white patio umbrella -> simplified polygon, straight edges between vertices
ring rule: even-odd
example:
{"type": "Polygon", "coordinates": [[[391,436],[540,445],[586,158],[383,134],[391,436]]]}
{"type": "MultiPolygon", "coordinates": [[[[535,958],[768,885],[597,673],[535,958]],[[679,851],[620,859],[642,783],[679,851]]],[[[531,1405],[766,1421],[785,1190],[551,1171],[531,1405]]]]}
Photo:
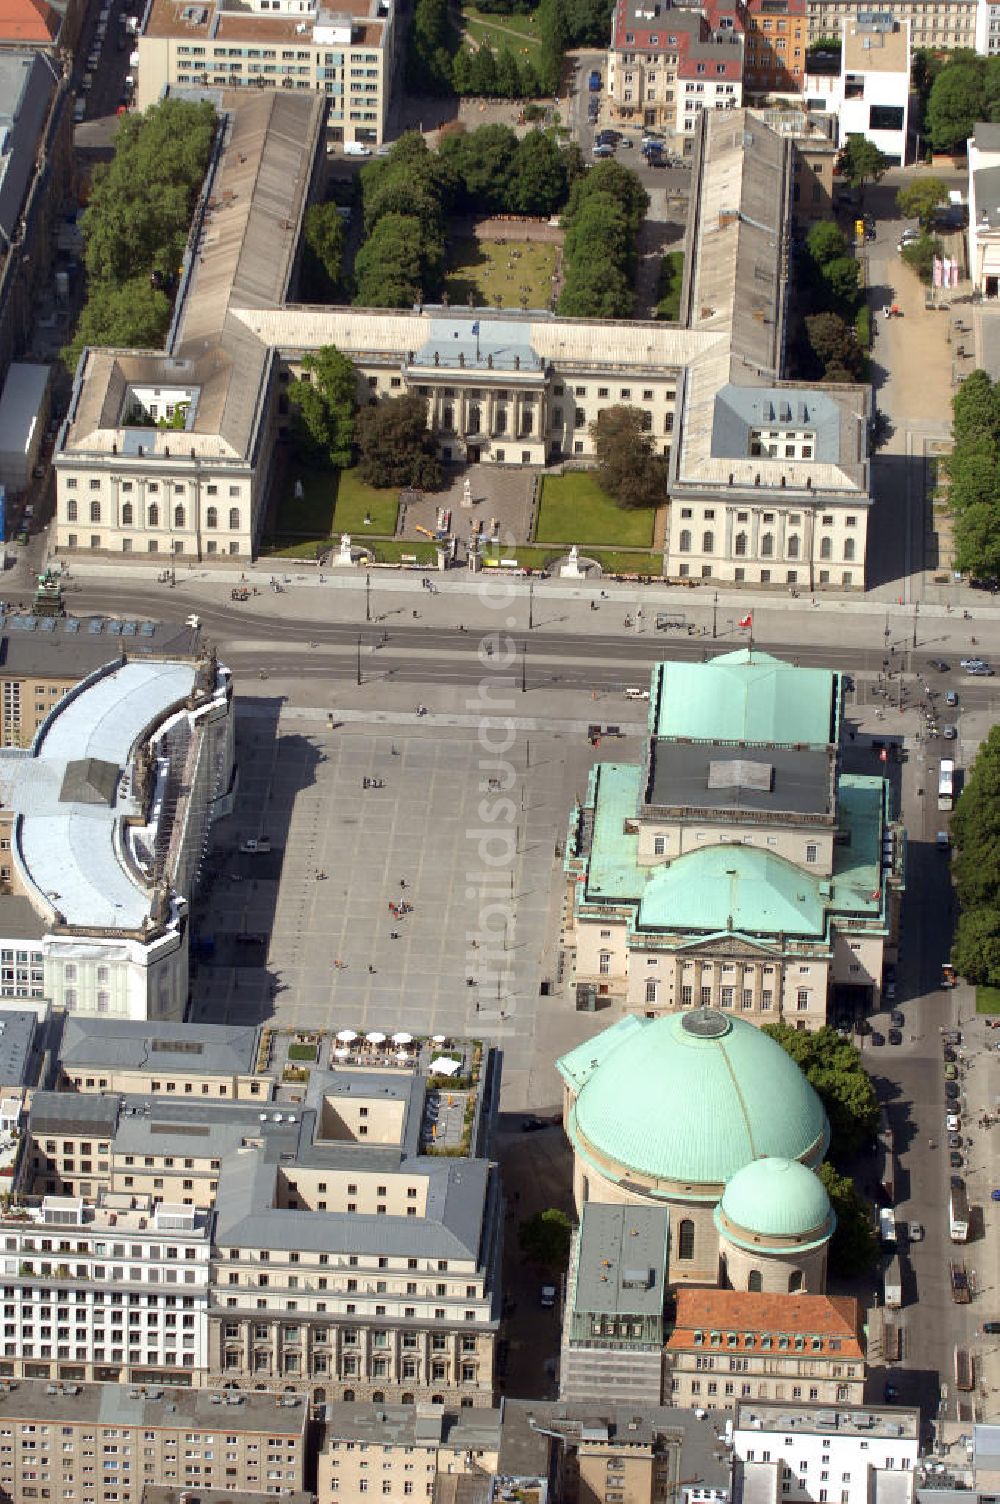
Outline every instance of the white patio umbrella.
{"type": "Polygon", "coordinates": [[[368,1042],[376,1045],[384,1043],[387,1037],[385,1034],[379,1031],[372,1031],[367,1034],[366,1038],[368,1042]]]}
{"type": "Polygon", "coordinates": [[[349,1058],[350,1052],[348,1048],[343,1047],[335,1049],[334,1053],[336,1059],[344,1059],[349,1058]]]}
{"type": "Polygon", "coordinates": [[[461,1069],[461,1062],[449,1057],[439,1057],[431,1061],[431,1071],[434,1073],[449,1076],[455,1075],[461,1069]]]}
{"type": "Polygon", "coordinates": [[[358,1037],[357,1033],[350,1029],[343,1029],[336,1034],[337,1039],[343,1043],[349,1043],[355,1041],[358,1037]]]}
{"type": "Polygon", "coordinates": [[[442,1044],[446,1041],[446,1036],[438,1034],[431,1037],[433,1043],[438,1044],[442,1044]]]}
{"type": "Polygon", "coordinates": [[[395,1032],[391,1037],[393,1043],[399,1045],[404,1045],[412,1043],[413,1037],[410,1033],[403,1031],[395,1032]]]}
{"type": "Polygon", "coordinates": [[[399,1049],[396,1053],[396,1059],[400,1061],[407,1061],[411,1059],[409,1053],[403,1049],[399,1049]]]}

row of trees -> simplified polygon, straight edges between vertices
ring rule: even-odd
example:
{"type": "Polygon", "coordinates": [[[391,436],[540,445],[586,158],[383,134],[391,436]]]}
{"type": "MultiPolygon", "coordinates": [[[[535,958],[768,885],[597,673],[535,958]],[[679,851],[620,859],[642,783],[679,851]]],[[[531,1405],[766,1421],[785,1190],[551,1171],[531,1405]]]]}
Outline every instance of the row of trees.
{"type": "Polygon", "coordinates": [[[876,1092],[855,1045],[828,1027],[809,1033],[781,1023],[764,1026],[764,1032],[774,1038],[799,1066],[822,1100],[831,1129],[830,1162],[820,1167],[819,1174],[829,1194],[838,1221],[831,1245],[831,1261],[840,1275],[849,1277],[870,1269],[878,1250],[871,1211],[848,1171],[852,1162],[868,1147],[878,1124],[878,1104],[876,1092]]]}
{"type": "Polygon", "coordinates": [[[170,98],[140,114],[125,115],[120,121],[112,161],[95,166],[90,201],[82,219],[89,295],[65,358],[74,364],[84,345],[160,346],[169,324],[171,305],[168,289],[174,284],[185,246],[195,199],[207,169],[217,121],[212,105],[170,98]]]}
{"type": "Polygon", "coordinates": [[[302,263],[300,275],[300,297],[305,303],[329,303],[338,301],[343,296],[344,282],[344,248],[346,233],[345,223],[334,202],[325,202],[310,205],[305,211],[302,236],[302,263]]]}
{"type": "Polygon", "coordinates": [[[360,479],[379,488],[412,486],[434,490],[442,483],[442,469],[427,422],[427,402],[416,395],[406,395],[359,407],[359,377],[353,362],[335,347],[329,345],[307,355],[302,362],[303,376],[289,384],[289,396],[296,409],[296,435],[303,458],[317,468],[345,469],[357,460],[360,479]]]}
{"type": "Polygon", "coordinates": [[[953,814],[951,832],[956,851],[952,869],[961,909],[952,950],[952,961],[958,973],[977,985],[1000,986],[1000,726],[994,726],[979,750],[953,814]]]}
{"type": "Polygon", "coordinates": [[[855,332],[855,323],[859,302],[859,267],[844,236],[833,222],[821,221],[811,227],[800,263],[800,288],[813,312],[804,319],[809,346],[823,380],[829,382],[852,382],[861,379],[864,363],[864,352],[855,332]]]}
{"type": "Polygon", "coordinates": [[[611,158],[598,163],[573,183],[562,220],[566,233],[564,248],[564,282],[558,305],[561,315],[595,318],[630,318],[634,307],[633,277],[635,268],[637,235],[650,200],[637,175],[611,158]]]}
{"type": "Polygon", "coordinates": [[[973,135],[976,122],[1000,120],[1000,56],[981,57],[970,49],[955,49],[945,61],[924,59],[920,67],[921,81],[929,87],[925,117],[925,124],[930,143],[935,151],[965,153],[967,139],[973,135]]]}
{"type": "Polygon", "coordinates": [[[964,381],[952,399],[953,423],[953,449],[946,463],[949,480],[949,503],[953,518],[955,561],[957,568],[972,575],[1000,576],[1000,389],[983,370],[976,370],[964,381]]]}
{"type": "Polygon", "coordinates": [[[533,16],[533,33],[542,45],[532,58],[522,59],[507,44],[494,51],[487,42],[474,48],[463,45],[447,0],[416,0],[406,77],[411,92],[435,95],[451,94],[515,98],[551,96],[559,91],[564,52],[569,46],[605,45],[614,0],[490,0],[480,9],[495,14],[533,16]]]}
{"type": "Polygon", "coordinates": [[[561,147],[552,135],[535,129],[519,139],[512,129],[498,125],[448,136],[437,153],[431,151],[420,134],[412,131],[398,140],[389,157],[370,162],[361,173],[365,238],[355,261],[355,303],[361,306],[404,307],[441,296],[444,277],[447,216],[454,211],[553,215],[566,201],[571,175],[583,172],[578,147],[561,147]]]}

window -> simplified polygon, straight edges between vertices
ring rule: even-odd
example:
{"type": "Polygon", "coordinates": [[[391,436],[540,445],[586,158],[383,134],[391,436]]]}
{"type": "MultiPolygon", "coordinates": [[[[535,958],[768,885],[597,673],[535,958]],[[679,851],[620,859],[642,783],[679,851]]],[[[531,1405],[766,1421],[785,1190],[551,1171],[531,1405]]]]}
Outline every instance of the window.
{"type": "Polygon", "coordinates": [[[800,540],[798,535],[794,534],[788,537],[787,546],[787,556],[791,559],[798,559],[800,554],[800,540]]]}
{"type": "Polygon", "coordinates": [[[809,992],[805,989],[797,989],[797,1011],[807,1011],[809,1006],[809,992]]]}
{"type": "Polygon", "coordinates": [[[774,550],[774,540],[773,535],[769,533],[765,533],[761,539],[761,557],[772,557],[774,550]]]}
{"type": "Polygon", "coordinates": [[[218,525],[218,511],[217,507],[213,505],[208,507],[206,513],[206,527],[210,529],[215,529],[218,525]]]}
{"type": "Polygon", "coordinates": [[[157,527],[159,524],[159,509],[157,503],[153,503],[149,505],[147,512],[147,523],[149,527],[157,527]]]}
{"type": "Polygon", "coordinates": [[[740,532],[736,534],[734,545],[734,552],[737,557],[744,557],[747,553],[748,538],[746,532],[740,532]]]}
{"type": "Polygon", "coordinates": [[[692,545],[692,535],[690,530],[684,529],[679,536],[679,551],[685,553],[690,552],[692,545]]]}
{"type": "Polygon", "coordinates": [[[846,538],[844,544],[844,560],[848,562],[854,561],[855,557],[855,540],[852,538],[846,538]]]}
{"type": "Polygon", "coordinates": [[[645,984],[645,1000],[646,1004],[655,1004],[657,1000],[657,982],[654,980],[647,980],[645,984]]]}
{"type": "Polygon", "coordinates": [[[828,536],[823,536],[820,542],[820,558],[824,560],[828,560],[832,558],[832,539],[828,536]]]}
{"type": "Polygon", "coordinates": [[[610,974],[612,958],[610,952],[602,951],[599,956],[599,975],[606,976],[610,974]]]}
{"type": "Polygon", "coordinates": [[[706,531],[703,536],[702,552],[706,553],[710,553],[714,551],[714,533],[711,531],[706,531]]]}
{"type": "Polygon", "coordinates": [[[90,521],[93,523],[99,523],[101,520],[101,505],[99,501],[92,501],[90,504],[90,521]]]}
{"type": "Polygon", "coordinates": [[[747,1287],[749,1292],[762,1292],[762,1276],[761,1271],[754,1269],[749,1272],[747,1287]]]}
{"type": "Polygon", "coordinates": [[[76,522],[78,519],[78,511],[76,499],[70,499],[67,503],[66,517],[69,522],[76,522]]]}
{"type": "Polygon", "coordinates": [[[818,856],[818,848],[817,844],[813,842],[809,842],[806,846],[805,860],[807,864],[816,864],[818,856]]]}
{"type": "Polygon", "coordinates": [[[174,528],[184,528],[185,524],[185,510],[182,504],[174,507],[174,528]]]}
{"type": "Polygon", "coordinates": [[[692,1219],[683,1219],[680,1223],[678,1235],[678,1258],[684,1260],[690,1260],[694,1258],[695,1236],[695,1225],[692,1219]]]}
{"type": "Polygon", "coordinates": [[[653,845],[654,855],[661,856],[665,854],[665,837],[661,835],[654,837],[654,841],[653,845]]]}

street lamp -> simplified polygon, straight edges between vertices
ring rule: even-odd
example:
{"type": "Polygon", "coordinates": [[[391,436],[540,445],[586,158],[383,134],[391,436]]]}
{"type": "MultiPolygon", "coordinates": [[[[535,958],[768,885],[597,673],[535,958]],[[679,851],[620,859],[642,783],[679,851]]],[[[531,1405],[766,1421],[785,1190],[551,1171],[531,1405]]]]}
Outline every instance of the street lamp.
{"type": "Polygon", "coordinates": [[[526,643],[522,645],[521,683],[521,692],[526,694],[526,655],[527,649],[526,643]]]}
{"type": "Polygon", "coordinates": [[[371,580],[370,573],[366,573],[366,622],[371,622],[371,580]]]}
{"type": "Polygon", "coordinates": [[[917,631],[918,621],[919,603],[915,601],[914,608],[912,644],[915,650],[917,646],[917,631]]]}
{"type": "Polygon", "coordinates": [[[528,618],[528,626],[529,630],[533,629],[533,580],[529,579],[528,618]]]}
{"type": "Polygon", "coordinates": [[[718,597],[718,591],[715,591],[713,598],[712,634],[713,641],[717,638],[717,619],[718,597]]]}
{"type": "Polygon", "coordinates": [[[357,654],[356,681],[358,687],[362,685],[361,652],[362,648],[362,637],[359,633],[357,641],[357,654]]]}

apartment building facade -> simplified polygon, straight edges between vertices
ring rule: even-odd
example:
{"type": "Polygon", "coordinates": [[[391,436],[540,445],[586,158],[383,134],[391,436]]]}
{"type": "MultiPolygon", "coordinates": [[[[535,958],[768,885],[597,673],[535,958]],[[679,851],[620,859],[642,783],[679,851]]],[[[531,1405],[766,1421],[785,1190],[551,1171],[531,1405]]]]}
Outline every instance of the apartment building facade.
{"type": "Polygon", "coordinates": [[[307,1407],[299,1398],[252,1394],[238,1396],[108,1384],[88,1386],[23,1382],[0,1385],[0,1499],[11,1501],[62,1499],[71,1504],[142,1504],[147,1486],[184,1489],[201,1500],[207,1487],[225,1490],[225,1496],[301,1494],[305,1477],[307,1407]]]}
{"type": "Polygon", "coordinates": [[[138,36],[138,108],[143,109],[158,99],[164,89],[199,86],[229,89],[254,88],[311,91],[323,96],[329,142],[379,145],[386,126],[395,66],[396,28],[394,0],[352,0],[339,9],[313,0],[255,0],[248,6],[213,0],[201,6],[173,0],[153,0],[138,36]]]}
{"type": "MultiPolygon", "coordinates": [[[[989,15],[985,0],[902,0],[890,8],[897,22],[909,22],[911,48],[941,51],[962,48],[977,49],[977,39],[984,40],[989,34],[989,15]]],[[[839,36],[845,22],[856,24],[861,16],[871,14],[871,7],[860,0],[807,0],[808,42],[812,43],[824,37],[839,36]]]]}
{"type": "Polygon", "coordinates": [[[743,103],[743,10],[741,4],[710,6],[703,10],[671,4],[669,0],[646,5],[642,0],[618,0],[612,18],[612,36],[608,54],[607,93],[610,116],[613,120],[692,136],[700,109],[737,109],[743,103]]]}
{"type": "Polygon", "coordinates": [[[744,70],[744,89],[748,95],[773,94],[798,94],[802,92],[806,69],[807,29],[806,0],[746,0],[747,28],[744,70]]]}
{"type": "Polygon", "coordinates": [[[914,1495],[920,1448],[920,1411],[900,1407],[784,1405],[775,1402],[741,1403],[737,1407],[733,1431],[734,1476],[738,1492],[759,1491],[792,1504],[840,1500],[838,1504],[866,1504],[874,1498],[891,1496],[909,1504],[914,1495]]]}
{"type": "Polygon", "coordinates": [[[853,1298],[818,1295],[773,1295],[736,1291],[683,1289],[678,1292],[676,1322],[665,1348],[665,1388],[676,1405],[736,1410],[737,1405],[766,1400],[814,1405],[860,1405],[864,1396],[865,1364],[858,1305],[853,1298]]]}

